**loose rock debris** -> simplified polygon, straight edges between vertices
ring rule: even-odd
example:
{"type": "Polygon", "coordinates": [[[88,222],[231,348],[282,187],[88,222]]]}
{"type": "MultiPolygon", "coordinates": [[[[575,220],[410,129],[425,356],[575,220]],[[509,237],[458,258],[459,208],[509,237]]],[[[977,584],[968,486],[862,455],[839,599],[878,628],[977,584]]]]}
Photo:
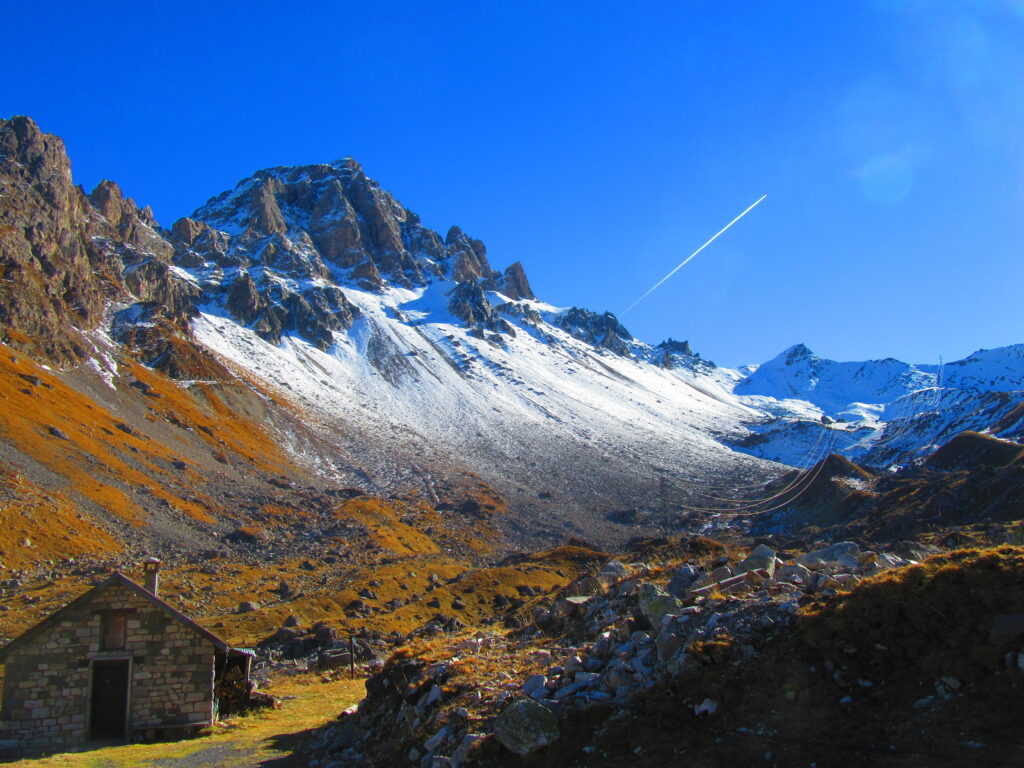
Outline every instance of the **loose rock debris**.
{"type": "MultiPolygon", "coordinates": [[[[934,729],[982,689],[959,673],[927,676],[916,670],[912,682],[899,676],[907,637],[894,637],[891,648],[871,629],[850,627],[850,636],[825,635],[859,598],[858,586],[891,592],[891,600],[904,601],[907,582],[942,578],[944,568],[981,569],[988,558],[1024,560],[1020,549],[1005,548],[975,557],[933,558],[922,565],[893,553],[866,550],[854,542],[841,542],[782,560],[770,546],[761,545],[742,556],[701,555],[680,563],[629,563],[613,560],[534,607],[526,625],[505,634],[481,633],[445,644],[444,635],[398,652],[367,684],[367,697],[355,711],[321,734],[310,751],[317,766],[392,764],[430,766],[500,765],[509,760],[578,760],[581,766],[619,759],[594,745],[627,722],[626,736],[673,724],[635,752],[640,760],[663,761],[676,733],[696,733],[693,750],[735,758],[739,743],[778,762],[785,755],[815,755],[845,755],[850,766],[869,755],[876,765],[897,757],[911,765],[979,750],[995,755],[989,744],[948,731],[941,735],[961,752],[949,752],[915,736],[914,728],[934,729]],[[819,725],[825,715],[840,722],[834,728],[819,725]],[[877,737],[894,740],[885,746],[870,740],[877,737]],[[894,722],[879,726],[882,712],[894,722]]],[[[1001,687],[1018,685],[1024,652],[1024,630],[1017,632],[1015,611],[986,615],[982,644],[998,639],[1000,662],[983,671],[1001,687]]],[[[1024,599],[1024,587],[1007,595],[1011,602],[1024,599]]]]}

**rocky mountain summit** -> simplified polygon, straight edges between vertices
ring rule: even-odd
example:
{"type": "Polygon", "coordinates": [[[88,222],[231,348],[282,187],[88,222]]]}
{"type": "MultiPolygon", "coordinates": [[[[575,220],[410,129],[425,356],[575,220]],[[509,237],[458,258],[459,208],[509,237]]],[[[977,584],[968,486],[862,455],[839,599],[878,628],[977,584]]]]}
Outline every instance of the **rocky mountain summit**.
{"type": "MultiPolygon", "coordinates": [[[[453,225],[443,239],[369,177],[351,157],[329,164],[262,170],[199,208],[191,217],[177,221],[172,230],[175,263],[191,272],[205,292],[203,301],[216,301],[219,291],[232,317],[272,343],[279,343],[283,332],[294,331],[324,350],[333,342],[333,332],[350,329],[356,312],[337,286],[350,285],[368,291],[379,291],[389,286],[412,289],[440,280],[501,292],[511,299],[534,299],[522,265],[516,261],[502,273],[491,269],[484,244],[453,225]]],[[[485,324],[490,310],[473,312],[461,297],[452,297],[453,312],[471,326],[485,324]]]]}

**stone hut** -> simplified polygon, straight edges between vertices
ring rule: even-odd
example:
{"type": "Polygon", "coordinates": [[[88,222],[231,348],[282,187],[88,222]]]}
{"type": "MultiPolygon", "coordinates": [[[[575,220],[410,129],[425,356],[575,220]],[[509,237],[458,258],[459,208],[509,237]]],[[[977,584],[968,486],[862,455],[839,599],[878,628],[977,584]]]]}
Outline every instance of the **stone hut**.
{"type": "Polygon", "coordinates": [[[0,649],[0,664],[5,665],[0,723],[0,755],[60,751],[98,740],[136,741],[189,735],[212,723],[216,715],[216,687],[227,671],[248,681],[252,653],[230,649],[227,643],[158,598],[159,561],[146,561],[146,588],[118,572],[0,649]]]}

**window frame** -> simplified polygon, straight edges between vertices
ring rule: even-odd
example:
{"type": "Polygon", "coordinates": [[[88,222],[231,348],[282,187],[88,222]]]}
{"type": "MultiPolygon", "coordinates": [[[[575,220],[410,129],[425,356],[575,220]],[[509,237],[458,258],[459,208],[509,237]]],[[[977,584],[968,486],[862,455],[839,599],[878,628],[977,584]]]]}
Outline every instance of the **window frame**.
{"type": "Polygon", "coordinates": [[[100,652],[115,651],[124,651],[127,646],[127,622],[130,611],[122,610],[111,610],[101,612],[100,631],[100,652]],[[120,624],[120,644],[113,644],[109,643],[112,628],[120,624]]]}

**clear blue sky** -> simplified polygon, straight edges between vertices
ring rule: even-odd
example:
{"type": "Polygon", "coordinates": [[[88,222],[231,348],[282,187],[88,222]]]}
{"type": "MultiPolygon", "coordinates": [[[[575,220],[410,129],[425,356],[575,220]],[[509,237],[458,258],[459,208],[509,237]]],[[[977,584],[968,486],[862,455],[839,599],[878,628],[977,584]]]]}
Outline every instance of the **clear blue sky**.
{"type": "Polygon", "coordinates": [[[977,348],[1024,342],[1024,1],[732,2],[679,0],[665,3],[577,2],[17,3],[5,8],[5,66],[0,69],[0,114],[28,114],[67,141],[76,180],[88,188],[110,177],[167,225],[258,168],[355,156],[371,176],[442,233],[453,223],[486,242],[495,267],[521,259],[538,294],[551,303],[621,311],[751,202],[767,192],[768,199],[623,319],[642,340],[687,339],[704,355],[723,364],[759,363],[800,340],[824,356],[846,360],[890,356],[918,362],[960,358],[977,348]]]}

